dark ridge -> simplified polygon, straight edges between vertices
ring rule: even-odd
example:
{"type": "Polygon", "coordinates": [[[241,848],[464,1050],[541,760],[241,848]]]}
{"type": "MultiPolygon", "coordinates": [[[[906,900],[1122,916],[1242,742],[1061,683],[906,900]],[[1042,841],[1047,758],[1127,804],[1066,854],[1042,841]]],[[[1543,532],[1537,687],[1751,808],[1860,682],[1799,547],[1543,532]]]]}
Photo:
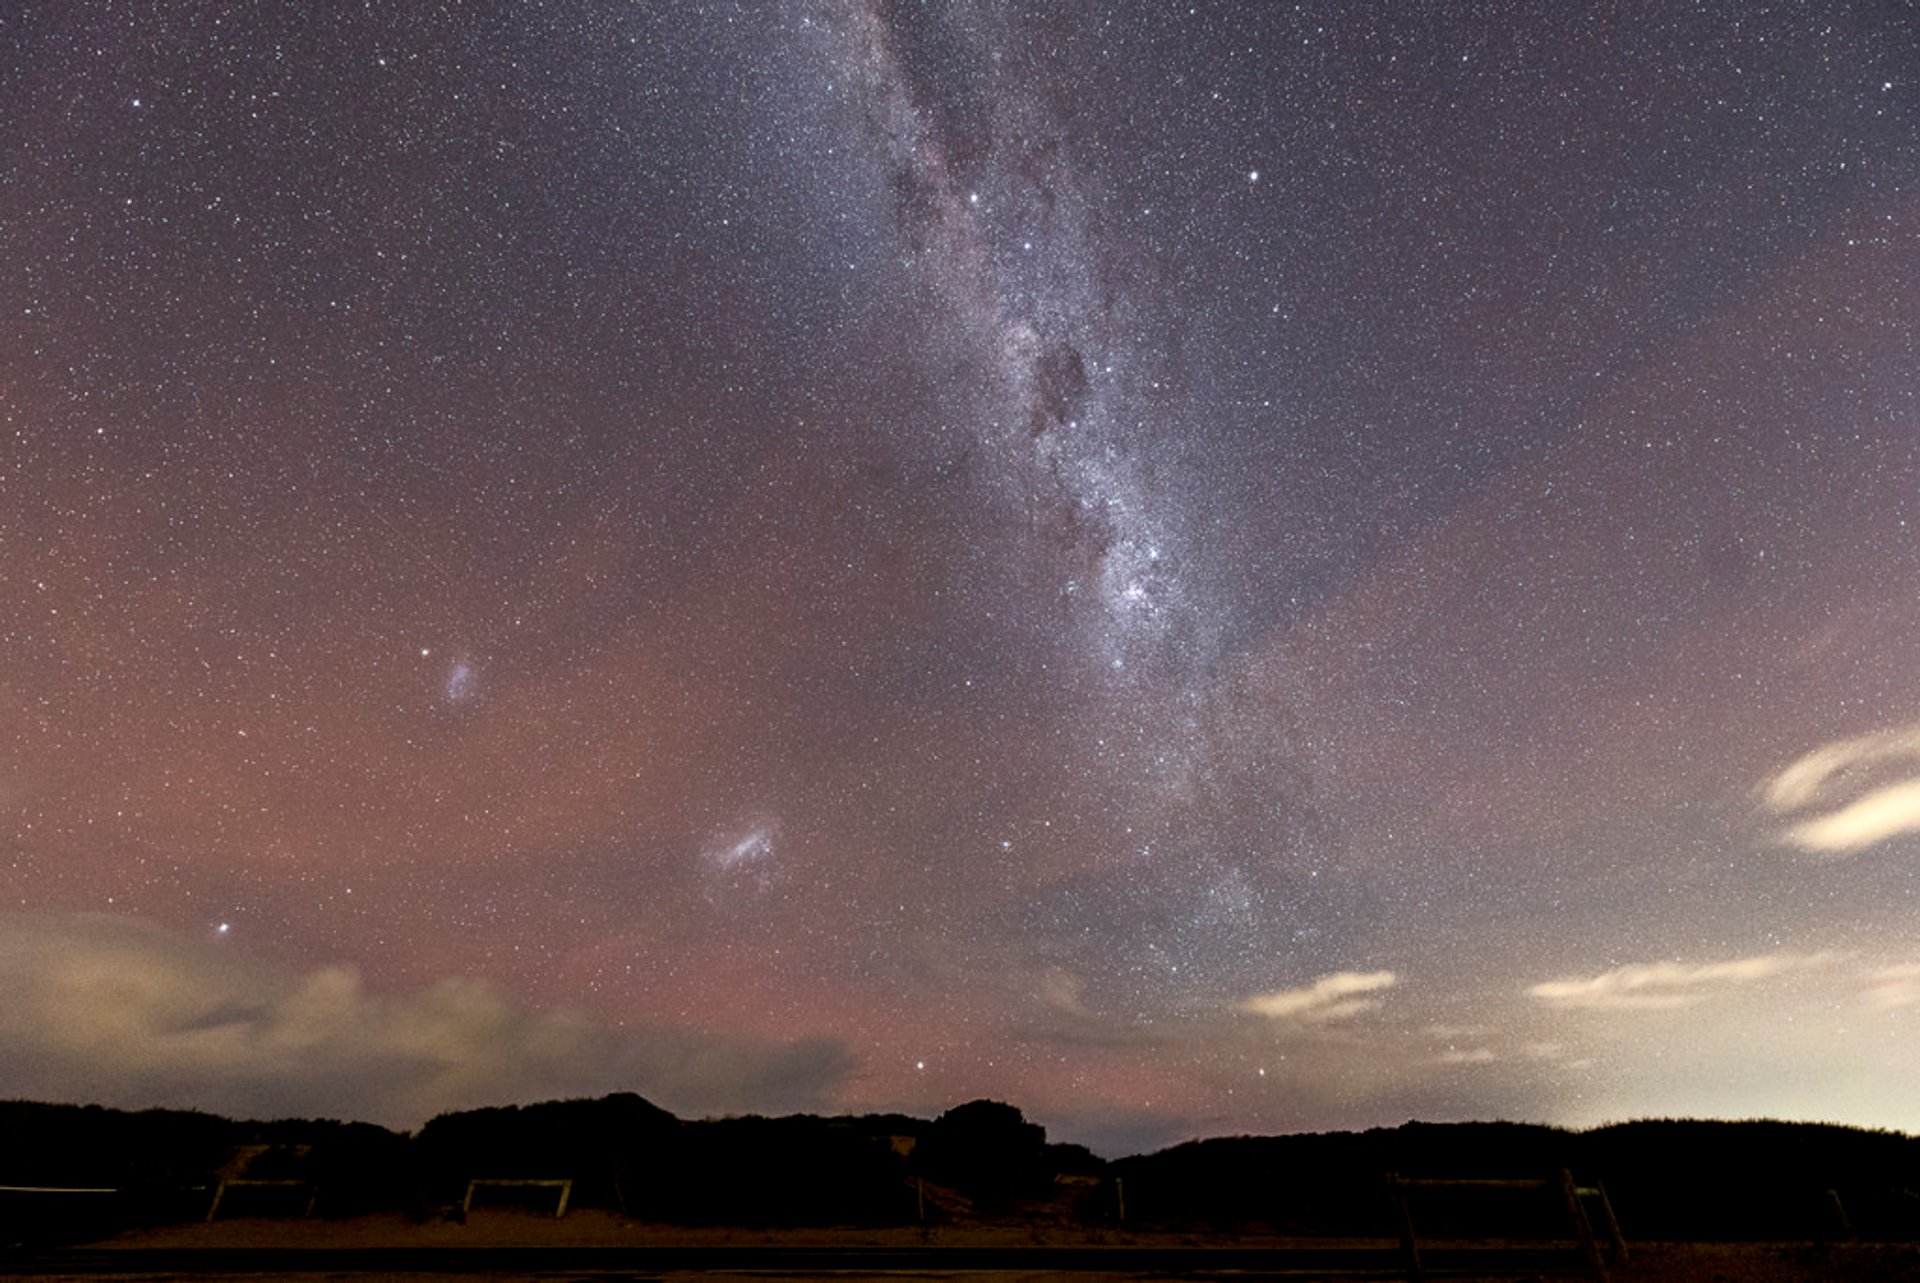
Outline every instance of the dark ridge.
{"type": "MultiPolygon", "coordinates": [[[[740,1117],[687,1122],[629,1092],[605,1097],[442,1113],[414,1134],[329,1119],[234,1120],[199,1112],[0,1101],[0,1186],[104,1188],[103,1195],[0,1194],[0,1244],[94,1238],[126,1225],[204,1217],[221,1181],[280,1181],[284,1186],[230,1186],[233,1214],[347,1216],[397,1209],[421,1218],[459,1216],[470,1180],[572,1180],[571,1206],[608,1209],[655,1222],[776,1227],[974,1222],[1116,1225],[1124,1205],[1127,1227],[1331,1236],[1391,1236],[1395,1229],[1383,1177],[1537,1179],[1570,1169],[1581,1185],[1604,1185],[1626,1236],[1646,1240],[1835,1239],[1920,1241],[1920,1137],[1813,1122],[1646,1120],[1581,1131],[1518,1123],[1409,1124],[1364,1132],[1207,1139],[1109,1163],[1077,1145],[1048,1144],[1044,1129],[1007,1103],[976,1099],[929,1120],[904,1115],[740,1117]]],[[[1423,1235],[1498,1236],[1560,1233],[1565,1209],[1540,1192],[1501,1197],[1421,1189],[1413,1209],[1423,1235]]],[[[553,1205],[554,1193],[486,1188],[485,1202],[553,1205]]]]}

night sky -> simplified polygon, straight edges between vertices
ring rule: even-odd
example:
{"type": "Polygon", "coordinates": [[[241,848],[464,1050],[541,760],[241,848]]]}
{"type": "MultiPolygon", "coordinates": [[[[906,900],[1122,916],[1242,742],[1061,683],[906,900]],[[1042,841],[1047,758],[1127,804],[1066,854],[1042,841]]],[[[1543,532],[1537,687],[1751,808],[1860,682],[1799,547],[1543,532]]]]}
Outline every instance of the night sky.
{"type": "Polygon", "coordinates": [[[1316,5],[1055,0],[276,4],[9,2],[0,20],[0,1095],[418,1123],[440,1109],[629,1088],[681,1113],[939,1109],[989,1095],[1110,1154],[1195,1136],[1494,1116],[1580,1125],[1645,1115],[1790,1116],[1920,1130],[1920,17],[1909,4],[1316,5]]]}

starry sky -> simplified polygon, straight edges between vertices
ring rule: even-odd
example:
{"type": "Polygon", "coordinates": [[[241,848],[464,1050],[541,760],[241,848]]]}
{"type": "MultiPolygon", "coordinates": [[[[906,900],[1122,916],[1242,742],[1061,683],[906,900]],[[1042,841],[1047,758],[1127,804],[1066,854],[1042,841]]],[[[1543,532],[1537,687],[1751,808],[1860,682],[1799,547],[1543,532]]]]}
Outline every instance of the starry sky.
{"type": "Polygon", "coordinates": [[[1645,1115],[1779,1116],[1920,1129],[1920,351],[1920,22],[1910,4],[1311,5],[1091,0],[768,0],[752,3],[22,3],[0,8],[0,1067],[0,1094],[418,1122],[447,1108],[631,1088],[680,1113],[939,1109],[988,1095],[1109,1154],[1198,1135],[1501,1117],[1580,1125],[1645,1115]]]}

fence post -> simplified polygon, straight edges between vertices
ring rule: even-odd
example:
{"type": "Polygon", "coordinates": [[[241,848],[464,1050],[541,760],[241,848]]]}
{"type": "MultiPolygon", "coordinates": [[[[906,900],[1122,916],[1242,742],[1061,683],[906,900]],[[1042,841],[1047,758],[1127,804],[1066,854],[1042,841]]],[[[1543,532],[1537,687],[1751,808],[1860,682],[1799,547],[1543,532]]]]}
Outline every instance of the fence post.
{"type": "Polygon", "coordinates": [[[1572,1220],[1576,1236],[1594,1274],[1603,1283],[1608,1279],[1608,1272],[1584,1209],[1581,1204],[1573,1178],[1569,1170],[1563,1168],[1559,1173],[1558,1182],[1564,1201],[1572,1220]]]}
{"type": "Polygon", "coordinates": [[[1825,1193],[1840,1233],[1841,1241],[1848,1242],[1855,1241],[1856,1236],[1838,1190],[1830,1188],[1825,1193]]]}
{"type": "Polygon", "coordinates": [[[1610,1251],[1614,1265],[1624,1264],[1628,1259],[1628,1247],[1621,1231],[1604,1184],[1596,1180],[1593,1192],[1597,1197],[1608,1235],[1610,1251]]]}
{"type": "Polygon", "coordinates": [[[1388,1172],[1385,1179],[1389,1194],[1396,1213],[1395,1222],[1406,1264],[1409,1283],[1424,1283],[1425,1277],[1420,1258],[1405,1187],[1397,1173],[1388,1172]]]}
{"type": "Polygon", "coordinates": [[[1115,1177],[1117,1216],[1119,1224],[1124,1225],[1126,1220],[1126,1208],[1124,1196],[1124,1187],[1123,1178],[1115,1177]]]}

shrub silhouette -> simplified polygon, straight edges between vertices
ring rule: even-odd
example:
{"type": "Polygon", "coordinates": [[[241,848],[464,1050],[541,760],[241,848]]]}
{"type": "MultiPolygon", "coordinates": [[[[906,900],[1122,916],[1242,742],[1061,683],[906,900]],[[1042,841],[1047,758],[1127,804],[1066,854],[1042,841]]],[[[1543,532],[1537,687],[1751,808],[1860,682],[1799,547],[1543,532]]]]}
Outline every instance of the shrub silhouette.
{"type": "Polygon", "coordinates": [[[722,1223],[773,1226],[900,1223],[912,1219],[915,1207],[904,1160],[891,1148],[888,1132],[875,1130],[864,1120],[796,1116],[773,1118],[750,1116],[687,1125],[668,1186],[654,1190],[652,1204],[634,1211],[683,1223],[722,1223]]]}
{"type": "Polygon", "coordinates": [[[952,1187],[985,1209],[1003,1209],[1018,1200],[1041,1196],[1050,1190],[1053,1172],[1049,1163],[1044,1127],[1026,1121],[1020,1109],[992,1100],[975,1100],[954,1108],[937,1117],[914,1152],[916,1169],[928,1179],[952,1187]]]}
{"type": "Polygon", "coordinates": [[[413,1155],[423,1197],[429,1202],[450,1203],[462,1199],[468,1181],[479,1178],[575,1180],[573,1203],[582,1206],[621,1207],[630,1197],[645,1196],[680,1152],[681,1121],[633,1093],[619,1093],[595,1100],[577,1099],[447,1113],[428,1121],[414,1140],[413,1155]]]}
{"type": "MultiPolygon", "coordinates": [[[[1355,1133],[1229,1138],[1193,1142],[1113,1164],[1125,1184],[1130,1219],[1192,1225],[1256,1225],[1307,1234],[1389,1235],[1395,1231],[1381,1183],[1384,1173],[1443,1178],[1541,1178],[1569,1168],[1583,1185],[1602,1182],[1629,1239],[1827,1239],[1839,1230],[1827,1190],[1837,1190],[1860,1237],[1912,1241],[1920,1233],[1920,1138],[1831,1125],[1769,1122],[1643,1121],[1576,1133],[1557,1128],[1507,1123],[1420,1124],[1355,1133]]],[[[1414,1219],[1438,1232],[1484,1232],[1495,1223],[1529,1234],[1565,1220],[1548,1199],[1497,1202],[1422,1192],[1414,1219]]]]}
{"type": "MultiPolygon", "coordinates": [[[[6,1242],[95,1236],[125,1223],[203,1216],[218,1174],[245,1160],[247,1176],[311,1181],[319,1187],[318,1215],[338,1215],[457,1202],[472,1178],[572,1178],[575,1204],[675,1222],[767,1225],[898,1224],[915,1218],[914,1176],[956,1192],[985,1214],[1041,1214],[1027,1199],[1079,1200],[1084,1218],[1107,1218],[1117,1205],[1105,1175],[1124,1179],[1129,1224],[1264,1228],[1303,1234],[1388,1236],[1395,1232],[1381,1178],[1388,1170],[1414,1177],[1545,1178],[1567,1167],[1585,1184],[1604,1182],[1629,1239],[1825,1239],[1842,1232],[1829,1190],[1838,1193],[1854,1233],[1869,1240],[1920,1240],[1920,1137],[1819,1124],[1646,1120],[1581,1132],[1512,1123],[1420,1124],[1355,1133],[1213,1139],[1107,1164],[1078,1146],[1046,1144],[1045,1131],[1008,1103],[976,1099],[928,1121],[901,1116],[744,1118],[685,1123],[630,1092],[614,1096],[441,1114],[412,1137],[367,1124],[305,1119],[243,1122],[182,1110],[129,1111],[29,1102],[0,1102],[0,1185],[106,1187],[123,1193],[97,1200],[0,1199],[0,1234],[6,1242]],[[1056,1173],[1072,1178],[1056,1198],[1056,1173]]],[[[1424,1232],[1562,1233],[1564,1214],[1549,1198],[1496,1201],[1421,1190],[1414,1214],[1424,1232]]],[[[929,1211],[952,1212],[955,1201],[929,1194],[929,1211]]]]}

